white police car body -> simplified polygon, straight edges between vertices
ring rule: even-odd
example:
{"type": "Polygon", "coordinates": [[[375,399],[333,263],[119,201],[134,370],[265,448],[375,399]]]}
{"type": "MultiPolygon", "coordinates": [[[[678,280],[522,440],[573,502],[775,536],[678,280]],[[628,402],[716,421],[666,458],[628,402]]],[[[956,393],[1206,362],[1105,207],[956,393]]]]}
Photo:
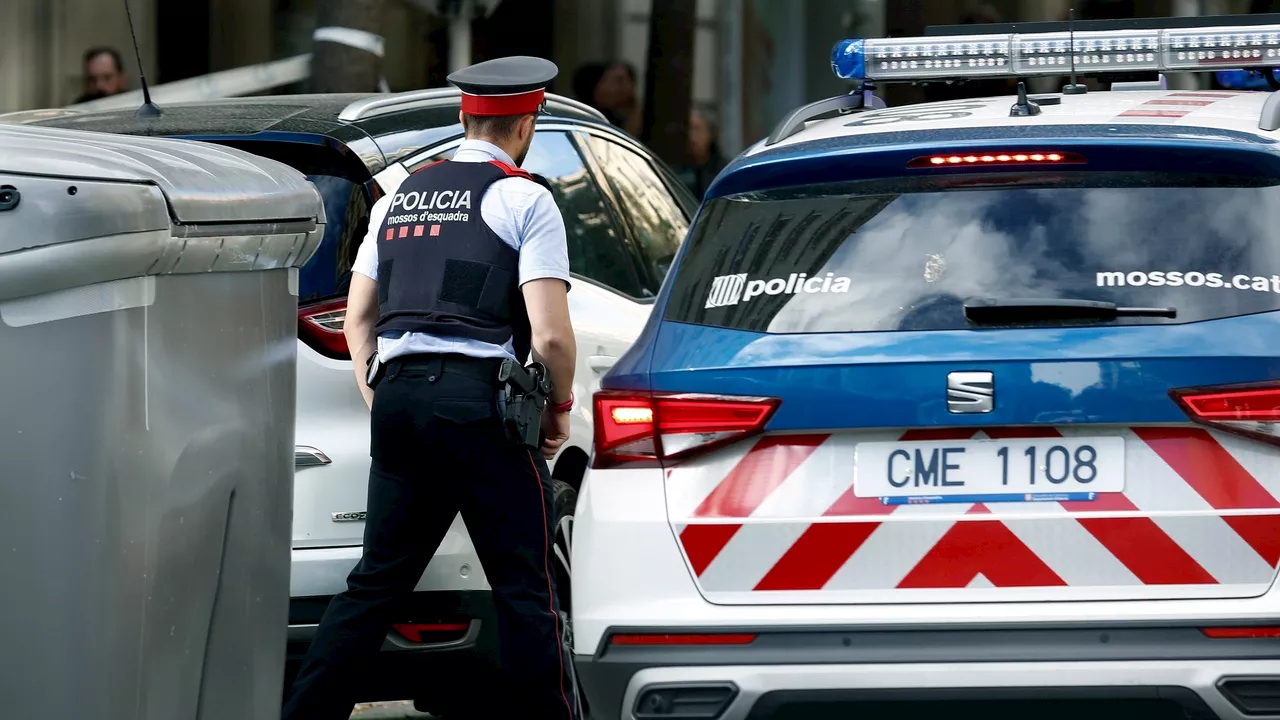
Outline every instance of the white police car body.
{"type": "MultiPolygon", "coordinates": [[[[907,712],[913,702],[948,702],[948,712],[991,712],[965,703],[1008,700],[1024,715],[1053,700],[1079,713],[1124,707],[1130,716],[1241,718],[1280,711],[1280,391],[1280,94],[1156,89],[1057,94],[1033,106],[1014,96],[868,110],[859,94],[803,108],[732,163],[713,184],[637,344],[604,379],[595,400],[595,451],[575,515],[573,626],[576,662],[594,718],[818,717],[825,712],[907,712]]],[[[1023,52],[1060,36],[991,35],[975,38],[877,40],[838,45],[836,54],[858,52],[861,77],[891,80],[1062,72],[1056,55],[1023,52]],[[916,65],[896,74],[880,62],[916,65]]],[[[1076,34],[1077,63],[1128,57],[1143,71],[1280,64],[1280,26],[1076,34]]]]}

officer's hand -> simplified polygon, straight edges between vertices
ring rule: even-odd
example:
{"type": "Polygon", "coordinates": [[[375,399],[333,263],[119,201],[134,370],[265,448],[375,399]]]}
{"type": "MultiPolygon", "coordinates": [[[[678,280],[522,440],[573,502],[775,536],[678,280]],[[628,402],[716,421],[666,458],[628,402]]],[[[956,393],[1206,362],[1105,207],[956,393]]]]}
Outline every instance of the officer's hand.
{"type": "Polygon", "coordinates": [[[570,425],[570,413],[558,413],[549,410],[543,414],[542,423],[543,439],[542,451],[545,457],[552,458],[563,444],[568,440],[570,425]]]}

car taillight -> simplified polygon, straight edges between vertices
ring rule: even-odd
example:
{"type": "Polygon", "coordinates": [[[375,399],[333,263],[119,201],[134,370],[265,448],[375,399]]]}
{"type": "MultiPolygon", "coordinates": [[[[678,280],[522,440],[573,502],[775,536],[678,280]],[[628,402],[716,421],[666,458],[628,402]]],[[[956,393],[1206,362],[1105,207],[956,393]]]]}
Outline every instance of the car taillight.
{"type": "Polygon", "coordinates": [[[456,623],[397,623],[392,626],[395,631],[410,642],[419,643],[438,643],[455,641],[463,637],[470,628],[470,624],[465,622],[456,623]]]}
{"type": "Polygon", "coordinates": [[[1233,639],[1280,638],[1280,628],[1274,627],[1208,627],[1200,630],[1207,637],[1217,639],[1233,639]]]}
{"type": "Polygon", "coordinates": [[[320,354],[333,359],[350,360],[350,354],[343,331],[346,311],[346,298],[331,300],[299,307],[298,316],[298,331],[300,339],[320,354]]]}
{"type": "Polygon", "coordinates": [[[703,452],[761,431],[780,404],[780,400],[773,398],[607,391],[597,392],[594,397],[594,452],[592,467],[601,468],[620,466],[658,466],[665,460],[681,458],[697,452],[703,452]]]}
{"type": "Polygon", "coordinates": [[[1268,382],[1244,385],[1207,387],[1172,390],[1170,395],[1191,419],[1197,422],[1223,430],[1280,446],[1280,383],[1268,382]]]}
{"type": "Polygon", "coordinates": [[[610,645],[641,646],[715,646],[752,644],[758,636],[754,633],[692,633],[678,634],[656,633],[628,633],[611,635],[610,645]]]}

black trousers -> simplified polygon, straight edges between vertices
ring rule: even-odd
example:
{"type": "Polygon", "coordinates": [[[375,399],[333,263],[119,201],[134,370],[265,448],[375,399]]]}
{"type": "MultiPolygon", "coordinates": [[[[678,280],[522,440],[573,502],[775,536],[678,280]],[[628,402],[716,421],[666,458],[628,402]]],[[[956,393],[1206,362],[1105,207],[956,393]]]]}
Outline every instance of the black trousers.
{"type": "Polygon", "coordinates": [[[491,587],[498,616],[504,686],[496,683],[489,699],[495,702],[476,715],[501,720],[496,711],[511,712],[510,717],[534,720],[579,720],[577,699],[552,571],[552,488],[543,458],[505,438],[495,406],[497,365],[453,356],[415,356],[389,363],[386,377],[377,385],[372,411],[371,466],[363,557],[348,578],[348,589],[331,601],[284,707],[285,720],[347,720],[353,709],[352,681],[365,661],[378,652],[393,620],[389,612],[415,587],[456,515],[461,512],[491,587]]]}

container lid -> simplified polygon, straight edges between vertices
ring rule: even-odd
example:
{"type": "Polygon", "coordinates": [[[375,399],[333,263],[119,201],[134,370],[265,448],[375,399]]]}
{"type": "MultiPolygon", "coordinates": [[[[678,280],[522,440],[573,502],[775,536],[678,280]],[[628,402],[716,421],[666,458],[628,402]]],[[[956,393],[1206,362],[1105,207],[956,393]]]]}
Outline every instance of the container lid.
{"type": "Polygon", "coordinates": [[[303,174],[284,164],[235,149],[210,143],[112,134],[24,125],[0,125],[0,173],[73,179],[138,183],[156,185],[166,197],[174,223],[183,224],[214,223],[252,223],[324,219],[320,196],[303,174]]]}

